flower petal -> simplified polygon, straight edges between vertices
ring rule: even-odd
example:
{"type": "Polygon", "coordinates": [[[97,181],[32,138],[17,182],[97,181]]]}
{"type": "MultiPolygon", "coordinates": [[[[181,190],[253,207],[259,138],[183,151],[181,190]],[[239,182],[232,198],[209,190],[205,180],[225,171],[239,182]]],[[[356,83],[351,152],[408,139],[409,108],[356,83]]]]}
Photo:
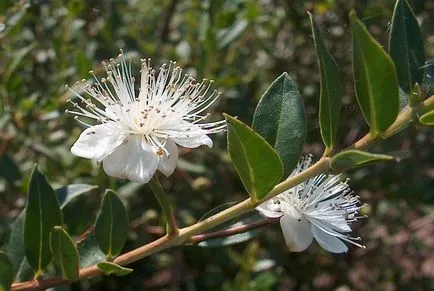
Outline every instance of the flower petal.
{"type": "Polygon", "coordinates": [[[281,217],[280,222],[281,227],[285,240],[287,246],[289,250],[295,252],[299,252],[303,251],[308,248],[311,243],[312,243],[313,237],[310,227],[309,221],[302,215],[296,217],[287,213],[281,217]]]}
{"type": "Polygon", "coordinates": [[[75,155],[81,157],[95,160],[100,161],[109,155],[122,143],[126,136],[125,134],[121,134],[110,126],[106,124],[99,124],[86,129],[81,134],[78,139],[71,148],[71,152],[75,155]]]}
{"type": "Polygon", "coordinates": [[[174,171],[176,167],[178,158],[178,148],[176,144],[176,143],[169,139],[168,139],[166,143],[166,148],[169,153],[169,156],[165,155],[161,158],[160,159],[158,166],[158,170],[163,173],[166,177],[169,177],[174,171]]]}
{"type": "Polygon", "coordinates": [[[189,122],[181,121],[176,125],[174,125],[169,129],[173,131],[171,138],[179,145],[188,148],[196,148],[202,145],[207,145],[208,147],[212,147],[213,143],[211,139],[206,135],[206,131],[201,128],[197,125],[189,122]]]}
{"type": "Polygon", "coordinates": [[[123,179],[128,179],[135,182],[146,183],[153,177],[158,165],[159,159],[152,146],[141,142],[140,136],[132,135],[128,137],[127,142],[118,147],[115,151],[103,160],[103,168],[107,175],[123,179]]]}
{"type": "Polygon", "coordinates": [[[278,218],[282,216],[283,214],[284,213],[280,210],[280,206],[279,205],[275,203],[275,199],[270,199],[256,207],[256,210],[260,211],[264,216],[271,218],[278,218]]]}
{"type": "Polygon", "coordinates": [[[343,253],[348,251],[348,247],[339,238],[326,233],[316,226],[312,224],[312,231],[313,235],[320,246],[324,249],[330,252],[335,253],[343,253]]]}

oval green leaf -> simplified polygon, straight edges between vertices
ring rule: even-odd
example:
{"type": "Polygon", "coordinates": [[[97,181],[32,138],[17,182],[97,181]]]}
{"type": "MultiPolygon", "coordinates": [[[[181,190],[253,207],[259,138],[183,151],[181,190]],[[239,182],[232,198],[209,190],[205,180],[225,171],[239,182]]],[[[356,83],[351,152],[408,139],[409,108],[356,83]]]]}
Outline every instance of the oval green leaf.
{"type": "Polygon", "coordinates": [[[86,239],[77,245],[77,246],[80,258],[80,268],[84,268],[97,264],[97,263],[105,260],[105,255],[101,251],[96,240],[94,232],[92,232],[85,238],[86,239]]]}
{"type": "Polygon", "coordinates": [[[380,154],[375,154],[367,152],[356,150],[348,150],[335,155],[332,159],[330,164],[332,169],[337,172],[341,172],[350,169],[371,164],[378,161],[393,160],[395,159],[391,156],[380,154]]]}
{"type": "Polygon", "coordinates": [[[228,128],[227,138],[229,155],[241,179],[243,184],[253,201],[257,201],[263,198],[279,181],[283,173],[283,166],[278,154],[263,138],[252,129],[245,124],[235,118],[225,114],[228,128]]]}
{"type": "Polygon", "coordinates": [[[25,254],[28,262],[34,271],[36,277],[42,275],[45,268],[51,260],[52,256],[49,245],[49,241],[50,233],[54,226],[63,224],[61,211],[59,205],[55,192],[48,183],[44,175],[39,172],[35,165],[32,173],[28,189],[27,202],[24,223],[24,242],[25,254]]]}
{"type": "Polygon", "coordinates": [[[13,271],[13,267],[11,262],[9,258],[5,253],[0,251],[0,290],[6,291],[10,290],[11,285],[13,281],[14,274],[13,271]]]}
{"type": "Polygon", "coordinates": [[[389,49],[390,55],[395,63],[399,85],[406,93],[410,94],[415,83],[421,84],[423,80],[424,74],[425,55],[423,39],[417,19],[409,4],[406,0],[398,0],[395,6],[391,25],[391,29],[389,37],[389,49]]]}
{"type": "Polygon", "coordinates": [[[114,257],[120,253],[127,239],[128,221],[126,210],[124,205],[116,193],[107,189],[102,200],[101,207],[95,223],[95,236],[98,244],[102,252],[110,259],[114,257]]]}
{"type": "Polygon", "coordinates": [[[419,120],[422,124],[431,126],[434,125],[434,111],[430,111],[422,115],[419,119],[419,120]]]}
{"type": "Polygon", "coordinates": [[[316,49],[320,74],[320,91],[319,114],[319,122],[322,139],[327,148],[328,153],[332,150],[336,138],[339,122],[341,102],[342,90],[340,79],[340,71],[337,64],[331,55],[327,50],[321,33],[310,12],[308,12],[311,23],[313,37],[316,49]]]}
{"type": "Polygon", "coordinates": [[[61,271],[63,277],[68,280],[73,280],[78,278],[79,272],[79,255],[74,243],[70,237],[64,229],[60,226],[55,226],[52,231],[50,238],[50,247],[53,255],[54,263],[58,266],[61,271]]]}
{"type": "Polygon", "coordinates": [[[133,271],[133,269],[123,267],[114,263],[108,262],[100,262],[102,263],[98,263],[97,266],[105,275],[110,275],[123,276],[127,275],[133,271]]]}
{"type": "Polygon", "coordinates": [[[385,131],[396,119],[399,109],[399,88],[394,64],[392,60],[382,48],[369,33],[367,29],[357,17],[356,13],[353,10],[350,14],[352,27],[353,39],[353,60],[354,82],[357,100],[364,116],[374,135],[385,131]]]}
{"type": "Polygon", "coordinates": [[[297,164],[300,157],[306,134],[306,120],[303,102],[300,94],[295,84],[287,73],[282,73],[270,86],[261,98],[256,108],[253,119],[252,127],[257,132],[274,148],[279,155],[284,165],[284,177],[288,176],[297,164]]]}

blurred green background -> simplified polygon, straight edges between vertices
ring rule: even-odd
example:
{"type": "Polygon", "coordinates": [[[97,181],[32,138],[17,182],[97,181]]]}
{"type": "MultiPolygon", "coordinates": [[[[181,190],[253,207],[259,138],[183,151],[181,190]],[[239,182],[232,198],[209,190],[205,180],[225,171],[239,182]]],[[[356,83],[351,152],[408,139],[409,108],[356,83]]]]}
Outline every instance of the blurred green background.
{"type": "MultiPolygon", "coordinates": [[[[65,220],[70,233],[78,237],[93,223],[104,187],[118,191],[129,208],[131,226],[126,251],[162,236],[164,230],[159,208],[153,196],[146,187],[107,177],[97,164],[73,156],[69,150],[82,128],[64,113],[69,95],[63,86],[90,76],[87,72],[93,68],[99,77],[104,77],[100,61],[116,56],[121,48],[139,64],[139,58],[151,58],[155,67],[172,59],[198,78],[215,79],[215,88],[223,92],[220,102],[214,109],[215,118],[221,118],[221,112],[227,112],[250,124],[258,99],[273,80],[286,70],[293,77],[303,97],[308,117],[308,135],[303,152],[321,156],[323,148],[317,123],[319,87],[319,78],[307,11],[313,12],[342,71],[344,87],[341,127],[338,134],[339,148],[344,148],[366,133],[367,128],[355,101],[351,69],[351,38],[347,14],[354,6],[373,35],[386,47],[389,24],[395,1],[382,0],[374,1],[208,0],[132,1],[15,1],[1,0],[0,8],[0,246],[6,247],[10,225],[24,206],[29,175],[33,164],[37,162],[54,187],[75,183],[97,184],[100,189],[74,202],[65,209],[65,220]]],[[[352,187],[369,206],[364,209],[369,218],[354,224],[354,232],[363,238],[366,249],[351,248],[348,254],[331,255],[314,244],[304,253],[287,252],[278,223],[267,228],[255,240],[231,247],[206,249],[192,246],[171,249],[130,265],[136,272],[121,278],[110,276],[83,280],[58,290],[410,290],[425,290],[434,288],[434,153],[432,130],[413,127],[372,149],[377,152],[392,153],[401,157],[401,162],[376,165],[349,173],[352,187]]],[[[226,152],[226,137],[222,134],[213,137],[216,146],[212,149],[183,150],[178,169],[170,178],[162,181],[177,209],[177,217],[182,226],[190,225],[210,209],[226,202],[239,201],[247,197],[226,152]]],[[[411,2],[422,28],[428,58],[434,57],[434,1],[412,0],[411,2]]],[[[424,88],[432,93],[432,67],[428,66],[427,82],[424,88]]]]}

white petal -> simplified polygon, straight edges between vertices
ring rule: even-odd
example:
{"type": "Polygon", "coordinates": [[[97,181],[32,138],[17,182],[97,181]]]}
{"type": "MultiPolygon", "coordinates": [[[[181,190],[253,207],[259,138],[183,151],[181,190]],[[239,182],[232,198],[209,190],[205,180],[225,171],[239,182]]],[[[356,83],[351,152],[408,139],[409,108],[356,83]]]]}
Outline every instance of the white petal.
{"type": "Polygon", "coordinates": [[[256,207],[256,210],[260,211],[264,216],[271,218],[277,218],[282,216],[283,214],[284,213],[280,211],[280,207],[275,203],[274,204],[274,199],[270,199],[256,207]]]}
{"type": "Polygon", "coordinates": [[[95,160],[100,161],[110,154],[122,143],[126,136],[125,134],[121,134],[112,127],[105,124],[101,124],[90,127],[83,131],[78,139],[71,148],[71,152],[75,155],[81,157],[95,160]]]}
{"type": "Polygon", "coordinates": [[[152,146],[141,142],[140,136],[132,135],[128,137],[127,142],[118,147],[114,152],[103,160],[103,167],[107,175],[123,179],[128,179],[134,182],[146,183],[153,177],[158,165],[159,159],[152,146]]]}
{"type": "Polygon", "coordinates": [[[208,147],[212,147],[213,143],[211,139],[206,135],[206,131],[194,124],[190,123],[184,121],[175,126],[171,126],[170,130],[172,130],[177,133],[173,135],[172,138],[178,145],[188,148],[196,148],[202,145],[207,145],[208,147]]]}
{"type": "Polygon", "coordinates": [[[174,171],[176,167],[178,158],[178,148],[176,144],[176,143],[169,139],[166,143],[166,148],[169,153],[168,157],[167,155],[166,155],[161,158],[160,157],[160,161],[158,165],[158,170],[163,173],[166,177],[169,177],[174,171]]]}
{"type": "Polygon", "coordinates": [[[339,238],[326,233],[319,228],[314,225],[312,225],[312,232],[316,240],[321,247],[326,250],[333,253],[343,253],[348,251],[348,248],[343,241],[339,239],[339,238]]]}
{"type": "Polygon", "coordinates": [[[285,214],[280,218],[280,223],[285,240],[287,246],[289,250],[295,252],[299,252],[303,251],[308,248],[311,243],[312,243],[313,237],[312,233],[310,229],[310,224],[308,220],[301,215],[298,218],[290,214],[285,214]]]}

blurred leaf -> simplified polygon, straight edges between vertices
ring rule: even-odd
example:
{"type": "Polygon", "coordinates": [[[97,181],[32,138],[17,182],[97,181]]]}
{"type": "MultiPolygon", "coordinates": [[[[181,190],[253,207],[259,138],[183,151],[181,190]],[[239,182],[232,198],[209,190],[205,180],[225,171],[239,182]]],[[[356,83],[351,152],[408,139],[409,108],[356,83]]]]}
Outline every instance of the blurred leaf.
{"type": "Polygon", "coordinates": [[[356,13],[353,10],[350,14],[353,34],[353,59],[354,81],[357,100],[361,108],[363,114],[373,133],[376,134],[384,131],[395,121],[399,108],[399,89],[394,65],[392,60],[370,34],[366,28],[357,17],[356,13]]]}
{"type": "Polygon", "coordinates": [[[327,50],[321,33],[317,25],[314,20],[313,16],[309,12],[309,16],[311,21],[312,31],[318,59],[318,64],[321,78],[320,83],[319,121],[320,128],[323,141],[329,151],[333,148],[335,141],[339,124],[342,90],[340,79],[340,73],[339,68],[332,56],[327,50]]]}
{"type": "Polygon", "coordinates": [[[256,291],[262,291],[273,290],[273,286],[277,284],[279,280],[277,276],[274,272],[270,271],[260,273],[250,282],[249,286],[249,290],[256,291]]]}
{"type": "Polygon", "coordinates": [[[126,210],[122,202],[116,193],[110,190],[106,190],[102,201],[100,210],[95,223],[95,236],[98,244],[103,253],[105,253],[109,259],[114,257],[120,253],[126,241],[128,229],[128,220],[126,210]]]}
{"type": "MultiPolygon", "coordinates": [[[[228,236],[211,238],[207,240],[201,242],[196,245],[203,247],[220,247],[232,245],[242,243],[251,239],[257,236],[264,228],[258,226],[254,228],[249,229],[243,232],[228,236]]],[[[259,222],[264,220],[264,218],[257,210],[253,210],[218,226],[207,232],[212,232],[225,230],[250,224],[259,222]]],[[[231,202],[218,206],[204,214],[198,221],[201,221],[214,215],[236,204],[235,202],[231,202]]]]}
{"type": "Polygon", "coordinates": [[[15,162],[9,155],[5,154],[5,155],[0,156],[0,176],[3,176],[10,185],[14,185],[16,181],[20,180],[22,176],[20,170],[18,166],[15,162]]]}
{"type": "Polygon", "coordinates": [[[225,114],[228,128],[227,138],[228,140],[228,152],[241,179],[246,189],[254,201],[257,201],[264,197],[278,182],[282,176],[283,172],[283,166],[278,154],[273,149],[262,137],[245,124],[231,116],[225,114]]]}
{"type": "Polygon", "coordinates": [[[93,232],[87,236],[85,240],[78,244],[78,250],[80,258],[80,268],[90,267],[88,266],[94,265],[105,260],[105,255],[101,251],[96,240],[95,235],[93,232]]]}
{"type": "Polygon", "coordinates": [[[71,201],[75,198],[99,187],[95,185],[81,184],[71,184],[57,189],[55,191],[56,195],[57,193],[57,198],[62,209],[71,201]]]}
{"type": "Polygon", "coordinates": [[[219,31],[218,36],[217,43],[218,41],[218,49],[223,49],[230,45],[232,42],[239,38],[246,29],[248,25],[248,21],[244,19],[240,19],[236,21],[231,25],[231,26],[226,29],[219,31]]]}
{"type": "Polygon", "coordinates": [[[399,111],[400,111],[406,107],[409,103],[409,95],[406,93],[400,88],[399,91],[399,111]]]}
{"type": "Polygon", "coordinates": [[[16,53],[15,54],[7,68],[6,75],[4,82],[6,85],[9,79],[18,67],[19,65],[22,61],[27,55],[29,53],[37,46],[37,43],[31,43],[31,44],[22,48],[16,53]]]}
{"type": "Polygon", "coordinates": [[[389,37],[389,47],[390,55],[395,63],[398,78],[400,86],[406,93],[410,94],[415,83],[421,84],[423,80],[424,74],[425,55],[423,39],[417,19],[409,4],[406,0],[398,0],[395,6],[391,25],[391,29],[389,37]]]}
{"type": "Polygon", "coordinates": [[[380,154],[374,154],[357,150],[348,150],[337,154],[332,158],[331,163],[331,167],[334,171],[339,172],[349,169],[367,165],[378,161],[391,160],[395,159],[391,156],[380,154]]]}
{"type": "Polygon", "coordinates": [[[29,185],[24,226],[24,244],[26,257],[30,265],[35,272],[37,277],[43,274],[45,268],[51,260],[52,256],[49,245],[49,239],[50,233],[54,226],[63,224],[62,216],[55,192],[48,183],[44,175],[40,173],[35,165],[31,176],[29,185]]]}
{"type": "Polygon", "coordinates": [[[83,51],[79,50],[77,50],[76,55],[76,62],[78,69],[79,74],[83,76],[86,76],[91,68],[92,68],[92,64],[87,58],[83,51]]]}
{"type": "Polygon", "coordinates": [[[97,266],[104,274],[109,275],[123,276],[127,275],[133,271],[133,269],[123,267],[114,263],[108,262],[100,262],[102,263],[98,263],[97,266]]]}
{"type": "Polygon", "coordinates": [[[254,114],[252,126],[276,151],[279,154],[284,166],[284,177],[288,176],[296,165],[299,159],[305,139],[306,131],[306,120],[303,103],[299,92],[296,86],[287,73],[283,73],[274,81],[261,98],[257,106],[254,114]]]}
{"type": "Polygon", "coordinates": [[[10,257],[13,267],[13,272],[15,275],[15,281],[21,282],[29,279],[33,273],[25,257],[24,243],[23,238],[24,225],[25,215],[25,208],[16,219],[11,227],[11,232],[9,238],[7,252],[10,257]]]}
{"type": "Polygon", "coordinates": [[[0,251],[0,290],[9,291],[13,280],[14,275],[13,271],[13,267],[11,262],[9,258],[5,253],[0,251]]]}
{"type": "Polygon", "coordinates": [[[430,111],[422,115],[419,119],[420,122],[425,125],[434,125],[434,111],[430,111]]]}
{"type": "Polygon", "coordinates": [[[73,280],[78,278],[79,272],[79,255],[74,243],[70,237],[64,229],[60,226],[56,226],[51,232],[50,241],[50,248],[53,255],[54,262],[60,269],[63,277],[68,280],[73,280]]]}

